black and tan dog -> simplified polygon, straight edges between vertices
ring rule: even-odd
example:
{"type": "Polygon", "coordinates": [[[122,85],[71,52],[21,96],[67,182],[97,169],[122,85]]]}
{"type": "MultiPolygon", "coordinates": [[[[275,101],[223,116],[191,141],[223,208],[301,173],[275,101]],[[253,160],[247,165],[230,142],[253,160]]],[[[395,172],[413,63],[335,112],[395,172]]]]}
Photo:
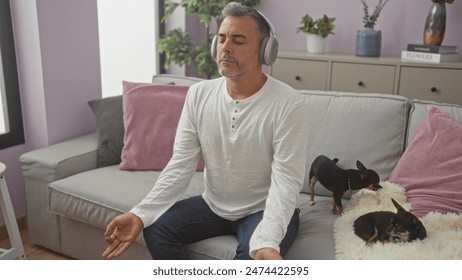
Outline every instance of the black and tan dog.
{"type": "Polygon", "coordinates": [[[365,188],[375,191],[382,188],[379,184],[380,180],[378,175],[375,171],[368,169],[358,160],[356,163],[358,170],[352,169],[343,169],[337,166],[338,159],[334,159],[332,160],[326,156],[320,155],[312,163],[309,174],[309,185],[311,193],[310,200],[310,205],[314,205],[314,188],[316,181],[319,181],[324,187],[333,192],[333,203],[332,214],[343,214],[342,198],[346,191],[357,190],[365,188]]]}
{"type": "Polygon", "coordinates": [[[406,210],[393,199],[392,201],[397,210],[397,213],[389,211],[376,211],[365,214],[357,218],[354,222],[354,231],[356,235],[366,241],[366,244],[374,243],[378,241],[385,243],[407,242],[415,240],[427,238],[426,230],[422,222],[414,215],[406,210]]]}

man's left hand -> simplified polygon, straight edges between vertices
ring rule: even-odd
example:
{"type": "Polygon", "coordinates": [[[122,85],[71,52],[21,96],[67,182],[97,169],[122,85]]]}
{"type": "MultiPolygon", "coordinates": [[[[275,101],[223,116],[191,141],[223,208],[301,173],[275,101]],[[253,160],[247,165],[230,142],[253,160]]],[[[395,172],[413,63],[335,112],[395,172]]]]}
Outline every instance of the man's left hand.
{"type": "Polygon", "coordinates": [[[282,256],[280,255],[278,251],[272,248],[263,248],[256,251],[255,260],[283,260],[282,256]]]}

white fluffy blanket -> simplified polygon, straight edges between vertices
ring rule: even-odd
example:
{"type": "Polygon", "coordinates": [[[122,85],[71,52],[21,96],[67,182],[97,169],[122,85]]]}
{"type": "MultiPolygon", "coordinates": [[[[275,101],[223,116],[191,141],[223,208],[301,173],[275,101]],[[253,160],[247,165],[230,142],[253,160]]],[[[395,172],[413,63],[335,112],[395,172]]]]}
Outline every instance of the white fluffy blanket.
{"type": "Polygon", "coordinates": [[[366,245],[364,241],[354,234],[353,229],[353,223],[356,218],[363,214],[375,211],[384,210],[397,212],[391,201],[392,197],[407,210],[410,209],[410,205],[407,201],[404,188],[385,180],[385,182],[381,182],[383,189],[377,192],[366,190],[362,190],[356,193],[351,197],[351,201],[346,205],[344,214],[335,221],[334,228],[334,233],[336,253],[336,259],[458,259],[462,259],[462,215],[454,214],[444,214],[433,212],[426,215],[421,219],[427,231],[427,239],[404,243],[393,243],[383,244],[379,242],[371,245],[366,245]]]}

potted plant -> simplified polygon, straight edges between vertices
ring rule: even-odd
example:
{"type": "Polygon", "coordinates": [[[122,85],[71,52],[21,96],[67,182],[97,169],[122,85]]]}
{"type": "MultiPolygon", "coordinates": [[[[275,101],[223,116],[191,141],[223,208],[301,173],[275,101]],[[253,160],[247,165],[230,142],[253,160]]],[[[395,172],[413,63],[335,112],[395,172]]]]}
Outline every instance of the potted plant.
{"type": "Polygon", "coordinates": [[[307,51],[311,53],[322,53],[325,51],[327,39],[328,35],[332,34],[335,27],[335,18],[324,15],[322,17],[315,20],[308,14],[307,14],[302,17],[301,23],[300,21],[301,26],[297,28],[297,31],[305,33],[307,37],[307,51]]]}
{"type": "Polygon", "coordinates": [[[382,35],[380,30],[375,30],[374,27],[382,10],[389,0],[380,0],[376,6],[372,14],[369,14],[369,9],[368,5],[365,0],[361,0],[363,7],[364,15],[362,21],[364,25],[364,29],[357,32],[356,51],[356,56],[376,57],[380,56],[381,50],[381,41],[382,35]]]}

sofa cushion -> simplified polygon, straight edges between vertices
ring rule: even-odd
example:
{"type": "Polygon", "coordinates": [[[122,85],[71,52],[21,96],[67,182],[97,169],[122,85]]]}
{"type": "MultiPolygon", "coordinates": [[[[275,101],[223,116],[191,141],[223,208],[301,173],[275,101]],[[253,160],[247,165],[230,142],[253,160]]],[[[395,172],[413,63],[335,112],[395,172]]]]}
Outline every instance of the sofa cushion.
{"type": "Polygon", "coordinates": [[[390,176],[390,181],[400,185],[405,188],[408,199],[412,206],[411,211],[418,217],[422,217],[426,214],[433,211],[444,213],[451,212],[459,213],[462,212],[462,153],[461,145],[462,135],[462,124],[456,122],[445,114],[441,112],[435,107],[430,107],[426,116],[416,128],[409,145],[390,176]]]}
{"type": "MultiPolygon", "coordinates": [[[[48,206],[51,212],[75,220],[84,222],[101,229],[105,229],[107,224],[116,216],[129,210],[136,204],[143,199],[150,190],[160,172],[156,171],[124,171],[118,170],[117,166],[109,166],[77,174],[51,183],[48,189],[48,206]]],[[[332,214],[330,210],[332,199],[328,197],[316,197],[316,203],[313,207],[309,205],[309,195],[302,193],[297,206],[301,209],[300,216],[300,226],[298,235],[293,245],[286,256],[287,259],[334,259],[335,255],[332,227],[337,216],[332,214]]],[[[214,237],[185,246],[191,256],[195,259],[230,259],[234,256],[237,244],[236,236],[227,236],[214,237]]],[[[183,198],[189,197],[202,193],[203,189],[203,172],[196,172],[183,198]]],[[[145,244],[141,234],[137,239],[138,243],[145,244]]]]}
{"type": "MultiPolygon", "coordinates": [[[[121,162],[118,167],[123,170],[163,170],[171,158],[173,151],[173,145],[177,127],[184,103],[188,87],[183,86],[123,82],[123,117],[125,130],[124,141],[124,146],[122,151],[121,162]]],[[[202,170],[204,165],[200,164],[198,169],[202,170]]]]}
{"type": "MultiPolygon", "coordinates": [[[[333,226],[335,221],[338,217],[338,215],[333,215],[331,211],[332,203],[332,198],[325,196],[315,196],[316,204],[312,205],[309,204],[309,194],[301,193],[299,198],[298,205],[300,209],[300,225],[296,239],[284,259],[295,260],[333,260],[335,257],[335,252],[333,226]]],[[[344,206],[348,201],[343,200],[344,206]]]]}
{"type": "MultiPolygon", "coordinates": [[[[117,166],[109,166],[74,175],[51,183],[48,189],[48,205],[51,212],[68,218],[86,223],[101,229],[105,229],[107,224],[116,216],[130,210],[135,204],[139,203],[151,189],[160,171],[124,171],[118,170],[117,166]]],[[[238,242],[234,236],[219,236],[187,245],[186,248],[193,259],[232,259],[238,242]]],[[[203,172],[195,172],[189,187],[183,198],[189,197],[203,193],[203,172]]],[[[136,241],[141,244],[145,244],[141,233],[136,241]]]]}
{"type": "MultiPolygon", "coordinates": [[[[307,124],[309,133],[306,177],[303,192],[309,193],[308,181],[309,171],[312,162],[317,156],[322,154],[332,158],[339,158],[338,165],[345,169],[356,168],[356,161],[360,160],[366,167],[376,171],[382,180],[387,180],[404,149],[407,120],[410,104],[405,97],[386,94],[366,94],[301,90],[306,97],[308,114],[307,124]]],[[[315,193],[321,195],[333,195],[318,183],[315,187],[315,193]]]]}
{"type": "Polygon", "coordinates": [[[98,139],[97,142],[97,167],[102,167],[112,165],[119,164],[121,160],[121,156],[123,145],[124,130],[123,119],[122,96],[113,96],[111,97],[89,101],[88,103],[93,112],[95,119],[98,139]]]}
{"type": "Polygon", "coordinates": [[[434,107],[443,113],[449,116],[457,122],[462,123],[462,105],[439,103],[431,101],[421,100],[413,100],[411,109],[410,113],[408,129],[407,136],[407,143],[408,145],[414,133],[416,128],[420,123],[426,116],[429,108],[434,107]]]}
{"type": "Polygon", "coordinates": [[[232,235],[224,235],[210,238],[190,244],[185,246],[188,253],[191,258],[195,260],[228,260],[234,257],[238,242],[236,237],[232,235]]]}
{"type": "MultiPolygon", "coordinates": [[[[50,211],[79,221],[83,221],[100,228],[104,228],[115,216],[128,211],[143,199],[152,188],[160,172],[156,171],[124,171],[118,170],[117,166],[108,166],[81,173],[53,182],[49,185],[48,202],[50,211]]],[[[203,189],[203,172],[196,172],[184,197],[200,194],[203,189]]]]}

